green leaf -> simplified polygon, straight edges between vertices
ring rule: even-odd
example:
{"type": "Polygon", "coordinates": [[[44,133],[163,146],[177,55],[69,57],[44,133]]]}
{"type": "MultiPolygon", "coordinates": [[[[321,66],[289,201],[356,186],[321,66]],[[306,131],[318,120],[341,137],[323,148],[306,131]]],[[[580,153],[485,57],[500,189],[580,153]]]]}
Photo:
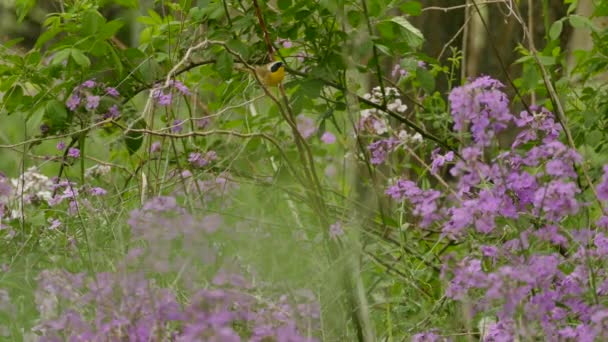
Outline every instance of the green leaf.
{"type": "Polygon", "coordinates": [[[321,80],[313,79],[308,79],[301,81],[299,92],[306,97],[313,99],[317,99],[320,95],[324,84],[321,80]]]}
{"type": "Polygon", "coordinates": [[[538,58],[541,64],[542,64],[545,66],[550,66],[556,64],[556,58],[552,56],[545,56],[539,55],[538,58]]]}
{"type": "Polygon", "coordinates": [[[563,27],[563,22],[560,20],[556,21],[551,25],[549,32],[549,36],[551,40],[554,40],[558,38],[561,34],[563,27]]]}
{"type": "MultiPolygon", "coordinates": [[[[131,131],[128,131],[125,135],[125,140],[124,140],[126,148],[130,155],[135,154],[139,150],[142,145],[144,136],[143,133],[131,131]]],[[[140,119],[132,125],[132,129],[146,129],[145,119],[140,119]]]]}
{"type": "Polygon", "coordinates": [[[78,49],[71,49],[70,51],[70,55],[75,62],[82,67],[88,68],[89,67],[91,63],[89,59],[83,52],[78,49]]]}
{"type": "Polygon", "coordinates": [[[352,27],[357,27],[359,26],[361,22],[363,17],[361,12],[359,11],[352,10],[347,13],[347,19],[349,23],[352,27]]]}
{"type": "Polygon", "coordinates": [[[402,27],[406,33],[406,40],[409,46],[413,47],[417,47],[421,45],[424,40],[424,37],[420,30],[413,26],[406,18],[402,17],[393,17],[391,20],[402,27]]]}
{"type": "Polygon", "coordinates": [[[137,9],[139,1],[137,0],[114,0],[115,3],[124,7],[137,9]]]}
{"type": "Polygon", "coordinates": [[[20,24],[23,20],[34,6],[35,6],[36,2],[35,0],[16,0],[15,3],[15,7],[16,13],[18,17],[18,21],[20,24]]]}
{"type": "Polygon", "coordinates": [[[246,44],[241,41],[236,39],[231,39],[233,40],[230,40],[226,43],[229,48],[234,51],[238,53],[244,60],[248,59],[250,54],[249,52],[249,48],[246,44]]]}
{"type": "Polygon", "coordinates": [[[3,98],[3,108],[7,111],[9,115],[16,111],[18,108],[24,104],[24,98],[25,98],[22,86],[17,84],[10,89],[6,93],[3,98]]]}
{"type": "Polygon", "coordinates": [[[536,65],[526,64],[525,63],[523,67],[522,78],[522,87],[527,90],[531,90],[535,89],[538,82],[540,78],[537,70],[536,65]]]}
{"type": "Polygon", "coordinates": [[[568,17],[571,25],[575,28],[585,28],[592,29],[595,27],[594,26],[589,18],[584,16],[576,15],[571,15],[568,17]]]}
{"type": "Polygon", "coordinates": [[[71,49],[64,49],[55,53],[54,58],[53,56],[52,64],[55,65],[60,64],[66,60],[70,55],[71,49]]]}
{"type": "Polygon", "coordinates": [[[336,0],[319,0],[319,4],[322,5],[320,6],[326,9],[332,13],[336,13],[338,10],[338,1],[336,0]]]}
{"type": "Polygon", "coordinates": [[[15,46],[20,43],[25,39],[21,37],[18,38],[12,39],[2,43],[1,44],[5,49],[9,49],[15,46]]]}
{"type": "Polygon", "coordinates": [[[290,7],[292,6],[292,0],[278,0],[277,3],[278,8],[281,10],[286,10],[290,7]]]}
{"type": "Polygon", "coordinates": [[[422,7],[419,1],[407,1],[399,7],[401,11],[405,13],[413,16],[417,16],[421,14],[421,11],[422,7]]]}
{"type": "Polygon", "coordinates": [[[219,55],[216,62],[216,68],[221,77],[227,80],[231,77],[232,73],[233,65],[233,60],[231,56],[227,51],[223,50],[219,53],[219,55]]]}
{"type": "Polygon", "coordinates": [[[110,38],[116,34],[124,25],[124,21],[120,20],[112,20],[112,21],[105,23],[103,26],[100,30],[98,37],[98,39],[103,40],[109,39],[110,38]]]}
{"type": "Polygon", "coordinates": [[[39,36],[35,44],[35,48],[39,48],[43,45],[48,41],[53,38],[59,33],[63,31],[63,29],[59,27],[54,27],[47,31],[46,31],[39,36]]]}
{"type": "Polygon", "coordinates": [[[96,34],[102,25],[104,25],[106,20],[100,13],[95,10],[89,10],[83,14],[82,21],[82,32],[84,35],[91,36],[96,34]]]}
{"type": "Polygon", "coordinates": [[[51,132],[55,132],[63,129],[68,126],[68,112],[66,106],[61,102],[55,99],[54,99],[47,102],[45,106],[45,111],[43,117],[43,122],[50,127],[51,132]]]}
{"type": "Polygon", "coordinates": [[[423,68],[418,67],[416,70],[416,77],[419,82],[420,82],[421,86],[425,91],[426,93],[430,94],[434,91],[435,87],[435,80],[432,74],[427,70],[423,68]]]}
{"type": "Polygon", "coordinates": [[[376,26],[376,28],[382,37],[386,39],[387,40],[394,40],[397,36],[398,33],[394,31],[396,27],[392,21],[380,21],[376,26]]]}

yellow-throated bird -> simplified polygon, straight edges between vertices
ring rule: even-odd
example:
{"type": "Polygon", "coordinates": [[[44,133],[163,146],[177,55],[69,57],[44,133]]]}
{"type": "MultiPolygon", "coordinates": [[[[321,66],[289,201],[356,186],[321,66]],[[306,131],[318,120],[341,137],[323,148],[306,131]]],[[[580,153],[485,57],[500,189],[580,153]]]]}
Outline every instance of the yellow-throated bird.
{"type": "MultiPolygon", "coordinates": [[[[265,65],[257,66],[254,67],[257,78],[266,86],[276,86],[281,83],[285,76],[285,68],[283,62],[279,61],[275,61],[277,62],[272,62],[265,65]]],[[[252,72],[252,70],[245,68],[238,68],[245,71],[252,72]]]]}

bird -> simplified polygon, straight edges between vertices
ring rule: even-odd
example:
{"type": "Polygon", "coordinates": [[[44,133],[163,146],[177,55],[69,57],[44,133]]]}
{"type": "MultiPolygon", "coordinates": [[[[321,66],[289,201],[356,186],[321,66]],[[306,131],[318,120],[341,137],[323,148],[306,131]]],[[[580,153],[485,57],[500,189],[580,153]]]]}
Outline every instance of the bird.
{"type": "MultiPolygon", "coordinates": [[[[254,68],[256,76],[263,85],[272,87],[277,85],[281,83],[285,76],[285,68],[283,62],[279,61],[275,61],[265,65],[255,66],[254,68]]],[[[253,72],[250,68],[239,68],[249,72],[253,72]]]]}

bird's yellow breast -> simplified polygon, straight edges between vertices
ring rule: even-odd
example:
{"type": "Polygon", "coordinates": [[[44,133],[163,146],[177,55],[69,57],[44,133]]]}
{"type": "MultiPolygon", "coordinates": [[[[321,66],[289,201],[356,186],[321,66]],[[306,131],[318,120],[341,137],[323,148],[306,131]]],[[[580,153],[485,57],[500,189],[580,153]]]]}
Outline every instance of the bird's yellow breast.
{"type": "Polygon", "coordinates": [[[275,72],[269,72],[265,83],[269,86],[275,86],[277,85],[284,79],[285,75],[285,70],[283,66],[279,67],[275,72]]]}

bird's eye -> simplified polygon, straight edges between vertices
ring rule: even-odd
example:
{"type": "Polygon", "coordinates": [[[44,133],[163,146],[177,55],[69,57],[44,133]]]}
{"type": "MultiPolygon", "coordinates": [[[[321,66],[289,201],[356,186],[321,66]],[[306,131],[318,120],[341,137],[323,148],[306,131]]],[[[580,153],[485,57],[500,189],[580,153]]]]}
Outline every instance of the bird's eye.
{"type": "Polygon", "coordinates": [[[284,64],[281,62],[277,62],[273,64],[272,63],[270,70],[271,72],[275,72],[284,64]]]}

